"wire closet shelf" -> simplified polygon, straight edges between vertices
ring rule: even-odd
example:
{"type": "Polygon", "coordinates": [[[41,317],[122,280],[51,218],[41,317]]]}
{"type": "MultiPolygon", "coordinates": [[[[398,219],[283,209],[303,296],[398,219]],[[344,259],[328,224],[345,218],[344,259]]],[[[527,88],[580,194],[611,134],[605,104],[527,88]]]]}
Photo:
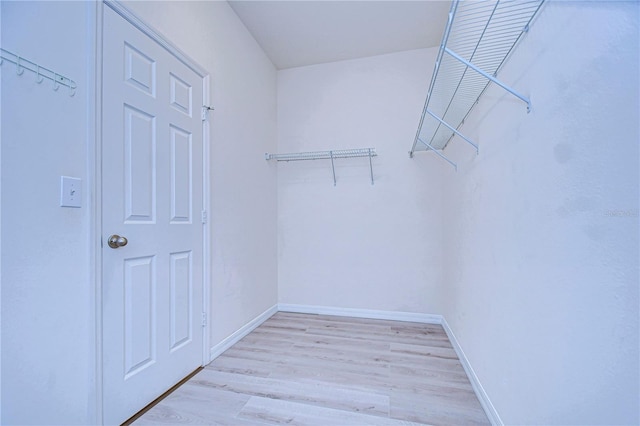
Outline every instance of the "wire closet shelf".
{"type": "Polygon", "coordinates": [[[331,160],[334,187],[336,185],[336,177],[334,161],[336,159],[367,157],[369,158],[371,185],[374,184],[372,161],[372,157],[377,156],[375,148],[358,148],[354,149],[349,149],[322,151],[274,154],[265,153],[265,160],[287,161],[318,160],[331,160]]]}
{"type": "Polygon", "coordinates": [[[529,25],[546,0],[496,0],[474,1],[453,0],[435,66],[425,104],[414,142],[410,152],[411,158],[416,151],[433,151],[456,168],[456,164],[441,153],[455,134],[478,150],[478,145],[461,133],[458,129],[489,84],[493,82],[523,101],[529,112],[531,104],[528,98],[496,79],[496,75],[524,33],[529,30],[529,25]]]}

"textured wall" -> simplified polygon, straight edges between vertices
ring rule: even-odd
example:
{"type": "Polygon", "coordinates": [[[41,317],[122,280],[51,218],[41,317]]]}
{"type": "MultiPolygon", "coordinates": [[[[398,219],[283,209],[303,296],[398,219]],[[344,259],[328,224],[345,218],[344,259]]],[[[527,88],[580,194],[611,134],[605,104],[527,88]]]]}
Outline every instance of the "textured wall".
{"type": "Polygon", "coordinates": [[[639,100],[638,2],[550,2],[544,7],[537,21],[498,77],[532,98],[533,110],[529,115],[523,103],[495,86],[488,90],[462,129],[480,144],[480,155],[457,138],[445,152],[459,163],[458,174],[450,170],[443,175],[445,228],[445,315],[505,424],[637,424],[639,395],[638,288],[639,100]]]}
{"type": "Polygon", "coordinates": [[[55,93],[49,80],[37,85],[35,74],[28,71],[18,76],[13,65],[6,62],[2,65],[2,325],[2,424],[84,424],[93,422],[95,394],[95,344],[92,290],[90,285],[89,202],[87,163],[88,107],[87,56],[92,38],[85,25],[90,9],[87,3],[13,2],[2,1],[2,47],[43,65],[75,80],[79,86],[76,95],[71,98],[63,86],[55,93]],[[84,192],[81,208],[60,208],[60,175],[82,177],[84,192]]]}
{"type": "Polygon", "coordinates": [[[278,152],[293,152],[366,147],[376,147],[379,156],[373,159],[375,185],[371,186],[369,164],[366,158],[335,160],[337,186],[333,186],[331,164],[328,160],[279,163],[278,170],[279,299],[280,303],[424,313],[440,313],[441,263],[440,185],[436,184],[444,166],[430,157],[411,160],[407,153],[413,141],[435,57],[436,49],[426,49],[278,71],[278,152]]]}

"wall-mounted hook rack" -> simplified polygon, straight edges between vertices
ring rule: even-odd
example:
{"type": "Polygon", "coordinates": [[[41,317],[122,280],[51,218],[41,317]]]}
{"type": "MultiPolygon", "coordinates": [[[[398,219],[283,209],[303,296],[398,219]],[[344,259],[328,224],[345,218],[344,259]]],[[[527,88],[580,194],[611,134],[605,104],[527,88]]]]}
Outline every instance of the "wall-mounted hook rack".
{"type": "Polygon", "coordinates": [[[53,82],[53,90],[57,91],[60,86],[64,86],[69,88],[69,96],[74,96],[77,86],[74,81],[60,74],[26,59],[3,48],[0,48],[0,66],[5,61],[15,64],[17,74],[22,75],[25,69],[33,72],[36,76],[36,82],[41,83],[45,77],[53,82]]]}
{"type": "Polygon", "coordinates": [[[362,157],[368,157],[369,159],[371,184],[373,185],[374,181],[372,165],[372,157],[377,156],[375,148],[360,148],[356,149],[333,150],[325,151],[305,152],[295,153],[273,154],[265,153],[265,160],[287,161],[314,160],[331,160],[334,186],[336,186],[336,178],[334,160],[336,159],[362,157]]]}

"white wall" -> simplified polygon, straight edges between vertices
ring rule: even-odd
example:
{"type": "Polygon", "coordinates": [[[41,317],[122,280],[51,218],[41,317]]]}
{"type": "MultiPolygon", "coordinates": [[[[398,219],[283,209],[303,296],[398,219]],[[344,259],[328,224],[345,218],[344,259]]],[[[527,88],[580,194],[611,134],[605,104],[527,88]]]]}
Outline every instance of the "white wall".
{"type": "Polygon", "coordinates": [[[333,186],[331,163],[326,161],[281,162],[278,166],[278,254],[279,303],[437,314],[441,308],[441,272],[440,175],[444,166],[430,157],[409,159],[408,151],[414,138],[436,53],[436,49],[424,49],[360,59],[282,70],[278,72],[278,153],[368,147],[376,148],[379,156],[373,159],[374,185],[370,183],[368,158],[335,160],[337,185],[333,186]]]}
{"type": "Polygon", "coordinates": [[[638,2],[549,2],[499,77],[531,97],[534,110],[528,115],[523,103],[495,86],[487,92],[462,129],[480,144],[480,156],[457,138],[445,152],[459,162],[458,173],[449,170],[443,175],[445,228],[444,315],[459,340],[481,382],[505,424],[639,424],[638,238],[639,88],[638,2]]]}
{"type": "MultiPolygon", "coordinates": [[[[1,245],[2,237],[2,228],[1,224],[2,220],[2,206],[1,187],[2,165],[1,157],[2,145],[2,119],[1,121],[2,113],[2,70],[0,66],[0,354],[2,353],[2,285],[1,287],[2,279],[2,243],[1,245]]],[[[0,355],[0,424],[2,420],[2,356],[0,355]]],[[[0,46],[2,46],[2,8],[0,5],[0,46]]]]}
{"type": "Polygon", "coordinates": [[[92,38],[86,24],[91,7],[89,3],[10,2],[2,1],[2,47],[73,78],[79,84],[76,96],[70,97],[64,87],[54,93],[50,80],[36,85],[34,74],[27,71],[21,76],[16,75],[14,66],[5,62],[2,67],[2,286],[2,424],[84,424],[92,421],[95,407],[95,334],[89,264],[89,207],[87,189],[87,116],[89,89],[87,85],[87,55],[92,38]],[[59,207],[60,175],[81,177],[85,192],[80,209],[59,207]]]}
{"type": "Polygon", "coordinates": [[[211,102],[215,109],[212,115],[211,158],[212,283],[211,292],[211,345],[213,346],[277,303],[277,243],[276,228],[277,202],[276,171],[264,162],[264,152],[276,150],[276,70],[272,64],[226,2],[162,2],[126,2],[127,6],[211,73],[211,102]]]}
{"type": "MultiPolygon", "coordinates": [[[[47,82],[37,86],[33,73],[17,77],[6,63],[2,65],[2,406],[2,424],[93,424],[96,420],[95,370],[96,366],[95,298],[90,252],[90,168],[92,157],[90,79],[92,75],[95,4],[91,2],[1,2],[3,46],[73,78],[80,88],[72,99],[62,89],[54,93],[47,82]],[[59,175],[77,176],[84,179],[85,196],[82,209],[59,208],[59,175]]],[[[276,150],[276,70],[225,2],[132,2],[127,5],[211,73],[211,103],[216,107],[211,124],[211,227],[212,231],[211,342],[212,346],[277,303],[276,171],[265,162],[263,152],[276,150]]]]}

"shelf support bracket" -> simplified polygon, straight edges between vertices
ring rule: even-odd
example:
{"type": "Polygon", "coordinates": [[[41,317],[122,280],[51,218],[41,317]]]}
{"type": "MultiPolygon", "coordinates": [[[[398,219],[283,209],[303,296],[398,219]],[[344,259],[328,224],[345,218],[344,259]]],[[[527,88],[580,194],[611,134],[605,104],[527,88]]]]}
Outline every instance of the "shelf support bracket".
{"type": "Polygon", "coordinates": [[[520,99],[527,104],[527,112],[530,112],[531,108],[531,103],[529,99],[523,95],[522,95],[503,83],[497,79],[463,58],[457,54],[447,47],[445,47],[444,51],[454,58],[483,76],[501,87],[512,94],[520,99]]]}
{"type": "Polygon", "coordinates": [[[440,152],[437,150],[432,146],[421,139],[417,137],[417,140],[423,144],[428,148],[434,152],[443,159],[453,166],[456,171],[457,171],[457,164],[452,161],[445,156],[440,152]]]}
{"type": "Polygon", "coordinates": [[[329,151],[330,156],[331,160],[332,170],[333,176],[334,186],[336,186],[336,177],[335,173],[334,160],[333,151],[329,151]]]}
{"type": "Polygon", "coordinates": [[[368,154],[370,166],[371,181],[371,185],[374,185],[374,181],[372,163],[372,155],[371,148],[368,148],[368,154]]]}
{"type": "Polygon", "coordinates": [[[474,147],[476,150],[476,154],[478,154],[479,150],[478,145],[477,145],[454,128],[442,119],[430,111],[431,110],[426,109],[426,112],[441,123],[452,131],[457,135],[474,147]]]}

